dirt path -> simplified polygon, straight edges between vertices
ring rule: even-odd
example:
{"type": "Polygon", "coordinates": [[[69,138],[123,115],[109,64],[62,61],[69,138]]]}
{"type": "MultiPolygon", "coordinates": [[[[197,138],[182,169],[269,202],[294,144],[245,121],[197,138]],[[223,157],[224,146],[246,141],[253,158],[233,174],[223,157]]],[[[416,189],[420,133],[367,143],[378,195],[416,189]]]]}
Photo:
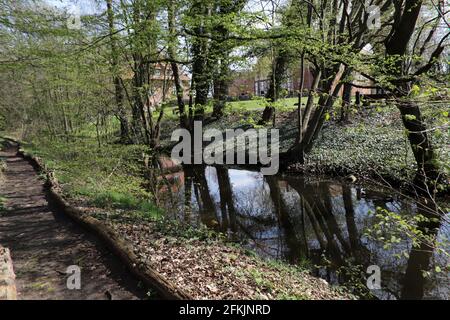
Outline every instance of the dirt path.
{"type": "Polygon", "coordinates": [[[61,214],[52,210],[47,202],[42,181],[28,162],[17,156],[14,147],[0,153],[0,157],[7,161],[7,169],[4,176],[4,181],[0,183],[0,196],[6,197],[6,210],[0,212],[0,244],[10,249],[15,269],[18,295],[18,299],[138,299],[145,297],[145,291],[139,288],[137,281],[129,275],[119,261],[103,246],[101,242],[61,214]],[[69,290],[66,285],[68,276],[65,272],[70,265],[78,265],[81,269],[81,290],[69,290]]]}

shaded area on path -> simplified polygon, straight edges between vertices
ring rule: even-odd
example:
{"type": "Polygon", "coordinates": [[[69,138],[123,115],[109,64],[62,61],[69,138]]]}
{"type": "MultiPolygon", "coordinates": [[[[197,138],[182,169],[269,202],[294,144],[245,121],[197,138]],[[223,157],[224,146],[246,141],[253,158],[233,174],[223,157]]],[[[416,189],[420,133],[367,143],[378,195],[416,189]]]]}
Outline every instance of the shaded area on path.
{"type": "Polygon", "coordinates": [[[0,156],[8,163],[3,182],[0,185],[0,195],[6,198],[6,209],[0,212],[0,244],[10,249],[15,270],[18,299],[141,299],[146,297],[146,290],[140,288],[138,281],[130,275],[117,258],[113,256],[97,238],[76,225],[66,217],[49,206],[46,197],[43,182],[38,176],[31,165],[20,157],[16,156],[17,148],[9,148],[4,151],[0,152],[0,156]],[[81,269],[81,290],[69,290],[66,285],[68,276],[65,270],[72,265],[78,265],[81,269]]]}

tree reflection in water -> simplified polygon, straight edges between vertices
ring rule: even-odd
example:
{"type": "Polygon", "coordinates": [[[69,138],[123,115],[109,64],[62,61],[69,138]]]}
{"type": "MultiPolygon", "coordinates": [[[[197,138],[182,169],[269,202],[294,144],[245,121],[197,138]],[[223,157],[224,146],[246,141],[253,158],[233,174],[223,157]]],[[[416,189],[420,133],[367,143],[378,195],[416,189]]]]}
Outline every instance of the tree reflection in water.
{"type": "MultiPolygon", "coordinates": [[[[355,277],[364,282],[365,271],[370,264],[379,265],[382,271],[382,290],[373,293],[379,298],[386,299],[413,298],[449,298],[448,280],[437,277],[432,279],[424,278],[423,271],[433,269],[433,261],[436,255],[430,243],[411,249],[411,242],[405,239],[392,250],[386,250],[383,245],[364,236],[364,230],[375,222],[373,216],[368,214],[378,207],[397,212],[417,213],[415,203],[404,202],[378,191],[355,187],[336,181],[309,181],[302,177],[262,176],[259,172],[231,169],[224,167],[184,166],[177,170],[170,170],[154,181],[162,181],[156,191],[157,197],[168,213],[187,223],[196,225],[200,223],[225,234],[233,241],[239,241],[263,256],[284,260],[293,264],[321,265],[315,273],[330,282],[343,284],[355,281],[355,277]],[[409,258],[399,258],[395,254],[402,250],[410,250],[409,258]]],[[[434,235],[442,229],[440,221],[430,225],[418,226],[434,235]]],[[[360,285],[359,289],[368,290],[360,285]]]]}

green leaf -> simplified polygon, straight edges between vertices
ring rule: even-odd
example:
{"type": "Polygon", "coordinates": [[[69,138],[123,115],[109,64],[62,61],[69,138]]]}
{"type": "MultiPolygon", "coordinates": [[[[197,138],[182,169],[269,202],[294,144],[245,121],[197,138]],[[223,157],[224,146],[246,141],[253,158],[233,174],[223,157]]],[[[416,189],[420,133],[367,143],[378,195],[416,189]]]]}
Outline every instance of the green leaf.
{"type": "Polygon", "coordinates": [[[416,96],[420,94],[420,87],[417,85],[413,85],[413,87],[411,89],[411,94],[412,96],[416,96]]]}
{"type": "Polygon", "coordinates": [[[403,117],[408,121],[411,121],[416,120],[416,116],[415,115],[407,114],[403,117]]]}

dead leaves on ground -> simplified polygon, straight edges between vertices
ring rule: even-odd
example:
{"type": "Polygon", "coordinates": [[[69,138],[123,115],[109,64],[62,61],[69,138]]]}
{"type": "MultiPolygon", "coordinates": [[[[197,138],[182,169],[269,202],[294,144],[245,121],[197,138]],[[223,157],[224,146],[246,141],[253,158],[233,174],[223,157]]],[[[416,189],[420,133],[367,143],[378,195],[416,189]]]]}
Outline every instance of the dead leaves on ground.
{"type": "Polygon", "coordinates": [[[203,241],[196,239],[179,238],[164,234],[150,221],[142,221],[135,223],[118,219],[106,222],[132,244],[135,252],[142,262],[152,267],[169,281],[187,292],[197,299],[347,299],[351,297],[335,290],[325,281],[314,277],[303,271],[296,268],[274,263],[246,254],[242,249],[227,244],[221,241],[203,241]]]}

